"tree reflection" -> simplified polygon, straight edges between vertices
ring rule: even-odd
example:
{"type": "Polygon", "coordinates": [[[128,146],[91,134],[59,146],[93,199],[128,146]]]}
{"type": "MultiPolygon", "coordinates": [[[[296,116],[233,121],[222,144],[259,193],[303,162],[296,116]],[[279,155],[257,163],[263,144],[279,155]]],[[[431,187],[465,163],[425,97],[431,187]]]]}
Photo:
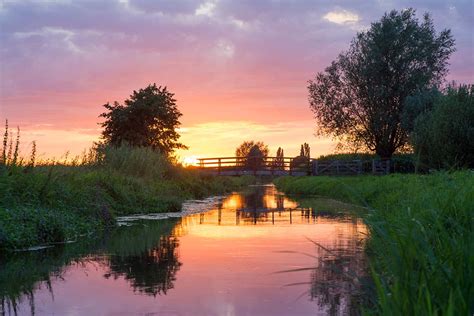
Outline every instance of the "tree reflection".
{"type": "Polygon", "coordinates": [[[153,248],[137,255],[122,256],[114,255],[109,258],[110,273],[105,275],[106,279],[112,276],[115,278],[122,276],[129,281],[134,290],[146,294],[155,296],[158,294],[167,294],[167,291],[173,288],[176,280],[176,274],[182,264],[179,260],[179,256],[177,250],[179,242],[177,237],[169,235],[160,237],[158,244],[153,248]]]}
{"type": "Polygon", "coordinates": [[[366,286],[369,278],[366,269],[364,246],[364,240],[359,240],[357,225],[355,221],[352,226],[353,227],[352,236],[340,236],[330,248],[324,246],[314,241],[312,241],[317,247],[317,266],[312,270],[309,295],[311,299],[317,301],[320,306],[327,307],[327,314],[332,315],[342,314],[345,315],[356,315],[360,314],[360,308],[362,301],[363,293],[367,290],[366,286]]]}

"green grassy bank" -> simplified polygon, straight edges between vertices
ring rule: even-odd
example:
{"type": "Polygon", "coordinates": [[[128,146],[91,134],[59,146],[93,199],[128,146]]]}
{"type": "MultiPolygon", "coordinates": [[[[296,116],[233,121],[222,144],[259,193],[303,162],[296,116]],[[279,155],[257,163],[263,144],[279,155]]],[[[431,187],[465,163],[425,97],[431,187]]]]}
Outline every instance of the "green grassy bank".
{"type": "Polygon", "coordinates": [[[145,149],[118,148],[120,149],[108,149],[106,153],[100,156],[83,157],[80,161],[72,161],[67,165],[50,162],[46,164],[33,167],[21,164],[0,167],[0,251],[7,251],[49,243],[73,240],[92,233],[106,226],[114,225],[116,216],[137,213],[180,211],[181,204],[185,199],[200,198],[210,195],[228,192],[250,183],[254,178],[207,177],[173,164],[158,153],[145,149]]]}
{"type": "Polygon", "coordinates": [[[439,173],[428,175],[404,175],[345,177],[307,177],[299,178],[285,177],[276,179],[275,183],[279,189],[288,194],[311,195],[322,195],[366,206],[368,210],[363,215],[370,232],[367,251],[377,296],[375,313],[386,315],[470,315],[474,313],[474,175],[471,170],[452,173],[439,173]]]}

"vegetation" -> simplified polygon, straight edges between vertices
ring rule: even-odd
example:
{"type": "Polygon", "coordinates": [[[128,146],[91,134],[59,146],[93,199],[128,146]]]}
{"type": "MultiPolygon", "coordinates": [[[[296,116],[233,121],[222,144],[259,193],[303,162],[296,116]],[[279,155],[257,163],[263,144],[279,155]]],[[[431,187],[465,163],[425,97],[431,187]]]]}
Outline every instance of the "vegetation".
{"type": "Polygon", "coordinates": [[[251,155],[260,155],[264,157],[268,157],[269,151],[268,146],[262,142],[258,141],[257,142],[253,141],[245,141],[237,147],[235,153],[237,158],[238,157],[248,157],[251,155]]]}
{"type": "Polygon", "coordinates": [[[423,164],[435,169],[447,169],[463,167],[474,167],[474,85],[457,87],[449,86],[443,93],[437,92],[429,98],[414,103],[412,107],[414,112],[420,113],[414,118],[413,129],[411,136],[412,142],[415,150],[415,154],[423,164]]]}
{"type": "Polygon", "coordinates": [[[273,170],[283,170],[285,166],[284,157],[284,150],[280,147],[277,149],[276,156],[272,162],[272,166],[273,170]]]}
{"type": "Polygon", "coordinates": [[[108,110],[99,116],[106,119],[101,125],[105,128],[102,133],[102,137],[106,145],[120,146],[126,144],[135,147],[150,147],[161,152],[166,155],[172,153],[174,149],[187,148],[177,140],[181,137],[176,130],[180,125],[179,119],[182,115],[176,105],[176,101],[173,94],[168,91],[166,87],[162,88],[154,84],[134,92],[122,105],[115,101],[112,106],[108,103],[103,106],[108,110]]]}
{"type": "Polygon", "coordinates": [[[268,146],[261,142],[248,141],[244,141],[243,143],[236,148],[236,157],[241,158],[238,164],[243,166],[247,169],[251,170],[255,170],[260,168],[265,165],[264,158],[268,156],[269,151],[268,146]]]}
{"type": "Polygon", "coordinates": [[[461,171],[454,173],[439,173],[428,175],[405,175],[346,177],[307,177],[301,178],[283,177],[275,181],[278,188],[287,193],[309,195],[323,195],[366,206],[370,210],[363,216],[370,232],[368,251],[377,299],[375,313],[386,315],[469,315],[474,312],[474,229],[472,214],[474,207],[474,179],[472,171],[461,171]]]}
{"type": "Polygon", "coordinates": [[[301,145],[300,152],[299,156],[296,156],[291,162],[291,168],[294,169],[300,169],[307,170],[309,166],[311,157],[310,156],[310,148],[309,144],[305,143],[301,145]]]}
{"type": "Polygon", "coordinates": [[[354,148],[365,148],[384,158],[390,158],[395,151],[404,148],[408,141],[408,132],[401,123],[405,102],[408,97],[430,89],[439,85],[447,72],[448,60],[454,49],[454,40],[449,30],[444,30],[437,34],[434,29],[433,22],[429,15],[425,14],[422,23],[417,19],[412,8],[400,12],[394,11],[384,15],[381,20],[372,24],[369,30],[361,32],[354,38],[348,51],[341,53],[337,59],[313,80],[308,83],[310,106],[316,117],[320,134],[334,136],[354,148]]]}
{"type": "Polygon", "coordinates": [[[122,147],[107,147],[91,151],[66,163],[50,162],[33,167],[21,160],[0,166],[0,250],[9,250],[34,246],[40,244],[70,240],[96,231],[102,227],[114,224],[116,215],[140,213],[179,211],[183,200],[191,198],[200,198],[210,194],[223,193],[249,183],[251,178],[204,177],[197,172],[174,165],[167,158],[150,148],[121,146],[122,147]]]}

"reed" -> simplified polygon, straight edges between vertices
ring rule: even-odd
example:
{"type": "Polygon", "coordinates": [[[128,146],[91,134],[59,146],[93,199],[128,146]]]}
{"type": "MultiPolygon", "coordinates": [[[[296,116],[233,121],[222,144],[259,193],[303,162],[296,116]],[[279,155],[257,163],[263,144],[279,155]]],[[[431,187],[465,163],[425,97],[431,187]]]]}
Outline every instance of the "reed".
{"type": "Polygon", "coordinates": [[[18,131],[15,145],[7,140],[11,138],[8,128],[4,136],[2,163],[0,167],[0,252],[48,243],[75,239],[82,235],[88,235],[108,225],[114,225],[116,216],[128,214],[179,211],[182,203],[185,199],[198,198],[213,194],[219,194],[236,189],[253,181],[251,177],[243,178],[204,177],[196,171],[186,169],[169,160],[158,152],[146,148],[118,147],[99,147],[93,148],[76,157],[65,155],[60,159],[36,161],[36,143],[32,144],[30,157],[21,157],[19,150],[20,137],[18,131]]]}
{"type": "Polygon", "coordinates": [[[370,230],[370,237],[367,248],[377,300],[376,309],[372,311],[366,310],[366,314],[401,315],[471,315],[474,311],[474,232],[474,173],[468,170],[451,173],[441,172],[428,175],[402,175],[398,174],[380,177],[370,176],[331,178],[327,177],[281,178],[275,181],[279,189],[287,193],[309,195],[322,195],[366,206],[369,211],[361,213],[370,230]]]}

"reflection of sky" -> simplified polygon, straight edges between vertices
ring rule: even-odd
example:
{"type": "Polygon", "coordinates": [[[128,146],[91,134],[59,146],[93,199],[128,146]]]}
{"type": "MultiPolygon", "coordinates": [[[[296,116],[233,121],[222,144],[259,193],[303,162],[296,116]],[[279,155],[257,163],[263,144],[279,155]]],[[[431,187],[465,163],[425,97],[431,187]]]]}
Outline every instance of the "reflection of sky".
{"type": "MultiPolygon", "coordinates": [[[[317,310],[324,311],[326,307],[318,307],[317,302],[311,301],[308,293],[315,270],[295,272],[275,273],[279,271],[315,267],[327,253],[318,248],[306,238],[317,242],[326,247],[354,255],[359,240],[365,238],[366,228],[360,219],[320,217],[304,217],[299,210],[293,211],[291,225],[289,211],[275,213],[275,222],[268,218],[255,224],[241,220],[237,225],[235,218],[237,208],[250,206],[242,204],[234,195],[222,203],[224,207],[201,214],[189,215],[176,225],[174,231],[178,239],[176,251],[176,257],[181,264],[167,293],[154,297],[132,289],[133,279],[122,272],[114,277],[103,278],[111,269],[102,261],[97,262],[90,258],[83,263],[73,264],[67,268],[62,278],[52,282],[54,301],[45,287],[34,293],[38,314],[72,315],[135,314],[155,313],[177,315],[301,315],[314,314],[317,310]],[[307,283],[300,286],[284,286],[296,282],[307,283]],[[307,253],[317,258],[308,256],[301,253],[307,253]]],[[[135,260],[127,260],[127,256],[123,256],[123,261],[133,264],[130,268],[145,270],[147,266],[135,260]]],[[[317,275],[321,282],[326,281],[325,277],[335,272],[327,268],[319,271],[317,275]]],[[[28,311],[28,301],[24,299],[19,311],[28,311]]],[[[274,195],[260,195],[263,200],[273,199],[274,195]]],[[[151,275],[134,270],[133,275],[151,275]]],[[[285,199],[285,208],[293,204],[285,199]]],[[[270,187],[266,192],[275,193],[270,187]]],[[[360,268],[354,260],[355,268],[360,268]]]]}
{"type": "Polygon", "coordinates": [[[97,117],[102,110],[101,105],[108,101],[122,101],[130,92],[151,82],[166,85],[175,93],[183,116],[183,141],[191,147],[189,152],[179,153],[188,156],[230,155],[243,139],[263,140],[270,145],[271,153],[281,146],[291,155],[297,154],[299,143],[310,142],[314,155],[331,151],[331,141],[313,138],[314,123],[308,107],[306,86],[308,80],[330,63],[348,44],[357,31],[365,28],[388,10],[414,6],[420,13],[427,11],[432,13],[437,29],[450,28],[455,36],[458,50],[452,57],[449,79],[467,83],[473,81],[472,57],[474,53],[472,34],[474,22],[472,1],[396,1],[275,1],[187,0],[178,2],[145,0],[91,1],[23,1],[7,0],[0,4],[1,83],[0,90],[0,118],[8,117],[12,124],[23,127],[24,151],[28,151],[28,142],[37,139],[40,153],[47,152],[57,155],[69,150],[75,154],[98,138],[97,117]]]}

